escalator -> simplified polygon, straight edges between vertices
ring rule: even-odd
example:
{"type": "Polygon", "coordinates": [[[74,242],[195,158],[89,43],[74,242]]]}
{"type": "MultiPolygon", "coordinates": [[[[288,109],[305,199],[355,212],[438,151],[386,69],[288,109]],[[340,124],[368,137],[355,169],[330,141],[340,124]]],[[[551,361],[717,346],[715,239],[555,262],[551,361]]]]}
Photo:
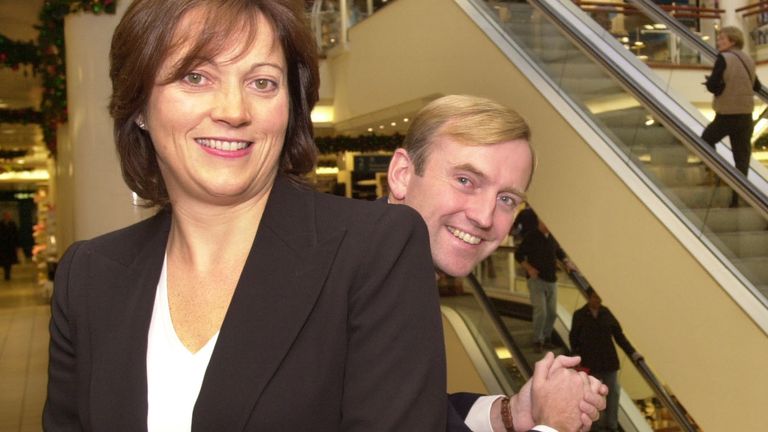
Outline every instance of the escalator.
{"type": "MultiPolygon", "coordinates": [[[[762,172],[750,172],[753,182],[745,182],[741,175],[732,175],[732,166],[723,163],[723,158],[713,158],[710,150],[698,137],[702,126],[689,107],[661,92],[665,87],[649,77],[641,64],[616,45],[585,43],[577,46],[572,40],[586,41],[607,35],[601,27],[584,28],[584,18],[574,6],[568,12],[562,2],[544,1],[533,3],[506,3],[497,23],[530,55],[547,75],[616,146],[628,163],[640,170],[646,177],[703,239],[712,245],[749,282],[745,284],[767,306],[768,279],[768,221],[765,203],[768,189],[762,172]],[[731,189],[744,188],[757,197],[757,202],[729,209],[729,201],[734,193],[731,189]],[[534,16],[545,15],[560,20],[557,26],[550,20],[535,21],[534,16]],[[743,224],[725,222],[745,220],[743,224]]],[[[605,38],[602,42],[615,42],[605,38]]]]}
{"type": "Polygon", "coordinates": [[[653,73],[600,28],[593,26],[579,9],[560,2],[547,10],[534,3],[427,0],[398,0],[349,31],[349,50],[329,56],[336,82],[334,100],[341,124],[359,124],[364,118],[391,112],[406,116],[411,102],[454,92],[486,95],[520,111],[530,122],[539,165],[529,194],[531,202],[621,321],[626,333],[704,430],[761,429],[768,420],[761,407],[768,403],[768,377],[761,360],[768,357],[768,314],[764,292],[768,276],[762,232],[767,228],[765,195],[759,181],[745,182],[732,166],[698,139],[702,123],[695,109],[674,99],[650,77],[653,73]],[[566,12],[576,23],[567,31],[552,13],[566,12]],[[741,197],[739,208],[727,208],[732,189],[741,197]],[[598,45],[585,48],[580,31],[590,33],[583,38],[598,45]]]}
{"type": "MultiPolygon", "coordinates": [[[[473,274],[465,279],[466,288],[462,294],[441,297],[448,363],[448,382],[449,392],[467,391],[485,394],[515,394],[532,372],[534,363],[544,355],[532,349],[531,310],[526,298],[484,288],[473,274]]],[[[619,423],[622,431],[681,431],[692,432],[700,430],[684,409],[667,391],[644,361],[633,362],[624,358],[621,375],[627,378],[631,374],[639,375],[646,382],[653,397],[645,400],[637,399],[623,388],[620,396],[619,423]],[[652,409],[644,409],[644,403],[652,404],[652,409]]],[[[557,354],[570,355],[567,342],[570,325],[570,313],[561,311],[556,331],[553,335],[553,341],[556,347],[550,350],[557,354]]],[[[577,282],[582,290],[586,289],[585,282],[577,282]]]]}

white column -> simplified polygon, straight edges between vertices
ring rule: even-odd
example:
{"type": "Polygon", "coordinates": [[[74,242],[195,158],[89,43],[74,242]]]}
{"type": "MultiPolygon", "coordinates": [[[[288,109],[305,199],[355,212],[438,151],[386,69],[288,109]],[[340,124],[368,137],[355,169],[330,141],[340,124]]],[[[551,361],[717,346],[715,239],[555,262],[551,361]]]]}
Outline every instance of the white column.
{"type": "Polygon", "coordinates": [[[728,26],[734,26],[739,28],[743,31],[744,37],[744,52],[749,53],[754,56],[754,44],[750,32],[754,27],[755,23],[755,16],[747,17],[746,19],[742,17],[742,12],[736,12],[736,9],[746,6],[754,2],[749,0],[720,0],[718,8],[726,10],[722,16],[721,27],[728,26]]]}
{"type": "Polygon", "coordinates": [[[55,173],[52,177],[50,192],[51,196],[50,200],[55,206],[56,217],[55,222],[56,254],[60,257],[73,241],[74,235],[74,171],[72,161],[72,149],[68,124],[61,124],[57,132],[57,149],[55,173]]]}
{"type": "Polygon", "coordinates": [[[722,17],[721,26],[735,26],[746,30],[740,13],[735,12],[736,9],[746,6],[751,3],[749,0],[721,0],[719,3],[719,8],[726,10],[722,17]]]}
{"type": "Polygon", "coordinates": [[[116,15],[96,15],[89,13],[69,14],[65,20],[65,41],[66,47],[68,104],[71,153],[73,207],[72,212],[74,229],[73,240],[87,239],[134,223],[146,216],[149,212],[132,205],[132,194],[123,181],[113,138],[112,120],[107,109],[111,92],[108,55],[113,31],[127,8],[129,1],[118,1],[116,15]]]}

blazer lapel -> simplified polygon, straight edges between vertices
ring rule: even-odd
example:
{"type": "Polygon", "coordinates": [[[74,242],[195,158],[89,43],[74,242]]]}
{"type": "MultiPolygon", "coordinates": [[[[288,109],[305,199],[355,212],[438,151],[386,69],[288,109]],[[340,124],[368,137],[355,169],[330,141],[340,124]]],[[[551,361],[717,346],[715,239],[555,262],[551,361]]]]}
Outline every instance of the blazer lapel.
{"type": "Polygon", "coordinates": [[[313,193],[300,190],[293,185],[279,175],[272,190],[258,231],[217,340],[193,414],[193,431],[242,431],[258,399],[271,377],[276,372],[315,304],[338,247],[344,235],[344,231],[332,233],[325,238],[319,238],[315,224],[313,193]]]}
{"type": "Polygon", "coordinates": [[[92,313],[92,336],[93,356],[91,400],[94,430],[107,430],[121,424],[120,430],[131,431],[146,430],[147,404],[146,354],[148,333],[157,285],[162,267],[171,217],[166,211],[153,219],[142,233],[125,244],[121,244],[109,252],[115,256],[95,255],[91,279],[100,286],[92,286],[92,294],[89,299],[89,309],[92,313]]]}

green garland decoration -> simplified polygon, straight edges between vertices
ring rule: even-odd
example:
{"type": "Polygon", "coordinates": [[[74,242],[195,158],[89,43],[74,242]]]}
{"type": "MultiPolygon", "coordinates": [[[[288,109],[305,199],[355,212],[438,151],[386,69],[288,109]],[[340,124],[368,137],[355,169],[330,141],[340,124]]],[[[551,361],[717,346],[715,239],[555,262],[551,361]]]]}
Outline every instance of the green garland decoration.
{"type": "Polygon", "coordinates": [[[358,151],[362,152],[375,151],[393,151],[402,145],[404,136],[400,134],[388,135],[379,135],[372,134],[368,135],[362,135],[355,137],[341,135],[330,137],[318,137],[314,139],[321,154],[329,154],[338,153],[346,151],[358,151]]]}
{"type": "Polygon", "coordinates": [[[12,41],[0,34],[0,65],[10,67],[17,71],[22,64],[32,65],[33,73],[40,73],[43,87],[43,93],[40,111],[29,109],[0,109],[0,121],[25,124],[38,123],[42,125],[44,140],[50,151],[55,155],[56,151],[56,129],[58,124],[67,121],[66,74],[64,36],[64,17],[69,13],[82,12],[115,14],[117,0],[45,0],[39,15],[39,25],[35,27],[39,33],[37,43],[12,41]]]}
{"type": "MultiPolygon", "coordinates": [[[[0,160],[11,160],[28,155],[28,150],[0,150],[0,160]]],[[[14,171],[16,170],[10,169],[6,169],[6,171],[14,171]]]]}
{"type": "Polygon", "coordinates": [[[0,110],[0,123],[8,123],[23,124],[23,125],[36,123],[37,124],[41,123],[42,119],[42,114],[40,111],[30,108],[26,108],[22,109],[6,109],[0,110]]]}
{"type": "Polygon", "coordinates": [[[1,34],[0,35],[0,65],[9,67],[15,71],[19,69],[21,65],[30,65],[33,71],[39,67],[40,58],[37,46],[33,41],[26,42],[14,41],[1,34]]]}
{"type": "Polygon", "coordinates": [[[105,13],[114,14],[116,9],[116,0],[45,0],[39,16],[40,25],[36,27],[39,31],[38,44],[40,55],[40,64],[39,68],[43,84],[43,95],[41,104],[43,136],[50,151],[56,154],[56,128],[58,124],[67,121],[66,74],[64,36],[64,18],[67,14],[82,11],[98,14],[105,13]]]}

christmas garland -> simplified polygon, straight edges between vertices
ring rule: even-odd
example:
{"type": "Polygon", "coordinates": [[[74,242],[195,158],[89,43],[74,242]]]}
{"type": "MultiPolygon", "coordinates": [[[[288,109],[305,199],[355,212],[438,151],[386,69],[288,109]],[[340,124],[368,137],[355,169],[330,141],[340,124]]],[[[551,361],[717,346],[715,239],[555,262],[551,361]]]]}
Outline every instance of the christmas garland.
{"type": "Polygon", "coordinates": [[[32,41],[26,42],[13,41],[0,33],[0,65],[9,67],[15,71],[22,65],[31,65],[34,71],[38,67],[40,59],[36,44],[32,41]]]}
{"type": "Polygon", "coordinates": [[[39,15],[40,26],[35,27],[39,30],[38,45],[40,56],[40,70],[43,87],[43,93],[41,105],[43,136],[50,151],[55,155],[56,149],[56,128],[58,124],[67,121],[66,74],[64,36],[64,18],[67,14],[81,11],[90,12],[96,14],[104,13],[115,14],[116,0],[46,0],[39,15]]]}
{"type": "Polygon", "coordinates": [[[43,93],[40,111],[31,110],[0,110],[0,120],[22,123],[41,123],[44,139],[50,151],[55,154],[56,148],[56,128],[59,123],[66,122],[67,118],[65,48],[64,45],[64,17],[68,14],[82,11],[97,14],[105,13],[114,14],[116,7],[116,0],[45,0],[39,16],[40,25],[35,27],[39,32],[37,44],[11,41],[0,35],[0,65],[10,67],[17,71],[21,64],[31,64],[34,72],[40,73],[43,87],[43,93]]]}
{"type": "Polygon", "coordinates": [[[355,137],[347,136],[319,137],[315,139],[316,144],[321,154],[329,154],[338,153],[346,151],[359,151],[363,152],[370,151],[392,151],[401,146],[404,137],[400,134],[388,136],[383,136],[373,134],[369,135],[363,135],[355,137]]]}
{"type": "Polygon", "coordinates": [[[41,123],[42,119],[42,115],[41,112],[31,108],[25,108],[23,109],[8,109],[0,110],[0,123],[11,123],[20,124],[41,123]]]}

